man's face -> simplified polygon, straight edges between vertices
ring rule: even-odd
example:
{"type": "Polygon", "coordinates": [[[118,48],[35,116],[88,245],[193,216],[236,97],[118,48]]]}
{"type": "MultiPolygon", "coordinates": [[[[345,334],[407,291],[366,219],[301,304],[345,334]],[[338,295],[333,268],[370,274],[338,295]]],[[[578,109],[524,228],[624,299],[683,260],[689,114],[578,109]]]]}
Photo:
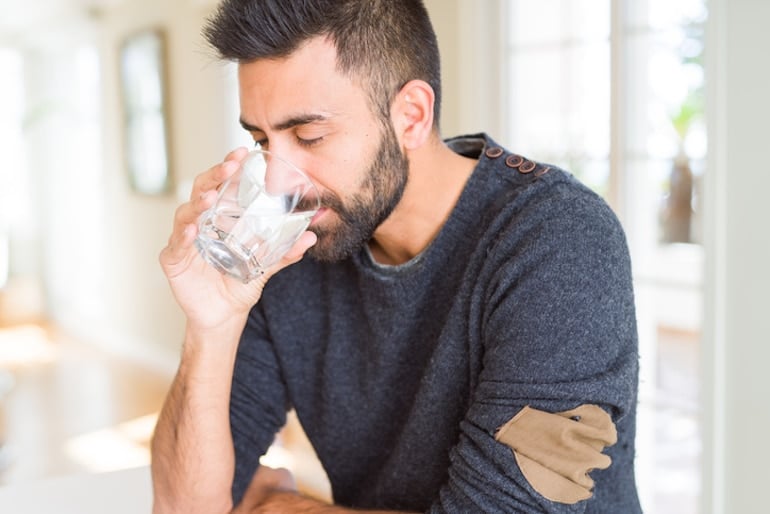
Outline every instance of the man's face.
{"type": "Polygon", "coordinates": [[[262,146],[291,161],[305,170],[321,192],[321,208],[309,227],[319,236],[318,242],[308,253],[321,260],[338,260],[349,256],[369,240],[378,226],[388,217],[400,200],[408,178],[408,163],[390,123],[383,124],[373,113],[363,87],[336,71],[336,52],[333,45],[321,39],[314,39],[287,58],[278,60],[262,60],[240,65],[241,123],[262,146]]]}
{"type": "Polygon", "coordinates": [[[330,191],[322,195],[322,206],[333,211],[338,219],[326,225],[316,225],[309,228],[318,235],[318,242],[308,253],[320,260],[333,261],[346,258],[365,244],[371,239],[376,229],[392,212],[400,200],[406,185],[408,174],[408,161],[402,152],[392,128],[388,126],[384,131],[376,154],[363,173],[363,183],[357,192],[345,199],[330,191]]]}

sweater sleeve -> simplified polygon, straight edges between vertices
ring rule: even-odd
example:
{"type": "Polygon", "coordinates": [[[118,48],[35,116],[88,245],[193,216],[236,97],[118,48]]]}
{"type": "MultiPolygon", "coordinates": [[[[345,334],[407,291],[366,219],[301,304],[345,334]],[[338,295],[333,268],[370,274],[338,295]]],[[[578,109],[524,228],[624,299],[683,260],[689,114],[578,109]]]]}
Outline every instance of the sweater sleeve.
{"type": "Polygon", "coordinates": [[[275,353],[269,339],[263,315],[259,304],[252,309],[240,341],[235,365],[230,402],[230,418],[235,454],[235,472],[232,490],[234,504],[239,504],[259,464],[259,460],[273,442],[275,435],[286,422],[286,413],[289,408],[289,402],[275,353]]]}
{"type": "Polygon", "coordinates": [[[469,408],[460,426],[460,438],[451,452],[448,480],[430,509],[430,513],[495,512],[541,513],[634,512],[638,509],[603,503],[627,483],[633,483],[633,430],[637,379],[637,344],[630,264],[623,232],[609,208],[590,192],[566,186],[562,192],[544,198],[519,198],[512,214],[499,224],[498,236],[486,251],[485,263],[476,288],[483,351],[482,368],[469,408]]]}

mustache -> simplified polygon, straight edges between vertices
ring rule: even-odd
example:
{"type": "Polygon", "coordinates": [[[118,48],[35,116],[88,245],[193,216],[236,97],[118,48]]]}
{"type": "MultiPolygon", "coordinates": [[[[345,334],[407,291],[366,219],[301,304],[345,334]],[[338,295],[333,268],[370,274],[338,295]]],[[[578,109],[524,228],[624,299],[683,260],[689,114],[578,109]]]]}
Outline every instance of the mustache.
{"type": "Polygon", "coordinates": [[[315,197],[304,197],[299,200],[295,208],[297,211],[310,211],[315,210],[320,202],[320,208],[327,208],[339,213],[344,213],[347,209],[339,196],[332,192],[326,191],[320,195],[320,198],[315,197]]]}

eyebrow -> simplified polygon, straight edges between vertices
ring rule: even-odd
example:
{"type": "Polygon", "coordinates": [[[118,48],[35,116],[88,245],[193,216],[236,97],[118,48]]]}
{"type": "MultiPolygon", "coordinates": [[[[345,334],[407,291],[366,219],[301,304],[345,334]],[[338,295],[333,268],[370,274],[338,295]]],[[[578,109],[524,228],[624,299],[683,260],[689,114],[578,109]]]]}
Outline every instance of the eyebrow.
{"type": "MultiPolygon", "coordinates": [[[[290,129],[294,127],[320,121],[324,121],[328,119],[328,116],[323,114],[300,114],[302,115],[293,116],[277,124],[272,128],[276,131],[282,131],[290,129]]],[[[252,132],[266,132],[261,128],[247,122],[241,117],[239,121],[241,126],[247,131],[252,132]]]]}

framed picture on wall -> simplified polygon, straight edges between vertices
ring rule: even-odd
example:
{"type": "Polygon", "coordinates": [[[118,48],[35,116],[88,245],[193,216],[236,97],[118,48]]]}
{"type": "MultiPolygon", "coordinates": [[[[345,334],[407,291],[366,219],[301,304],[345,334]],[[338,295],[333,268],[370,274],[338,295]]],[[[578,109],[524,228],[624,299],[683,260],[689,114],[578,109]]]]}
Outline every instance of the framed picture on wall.
{"type": "Polygon", "coordinates": [[[167,193],[171,189],[166,72],[165,64],[166,50],[165,36],[162,30],[152,29],[133,34],[126,38],[120,48],[120,77],[124,119],[125,160],[132,189],[140,193],[154,195],[167,193]]]}

